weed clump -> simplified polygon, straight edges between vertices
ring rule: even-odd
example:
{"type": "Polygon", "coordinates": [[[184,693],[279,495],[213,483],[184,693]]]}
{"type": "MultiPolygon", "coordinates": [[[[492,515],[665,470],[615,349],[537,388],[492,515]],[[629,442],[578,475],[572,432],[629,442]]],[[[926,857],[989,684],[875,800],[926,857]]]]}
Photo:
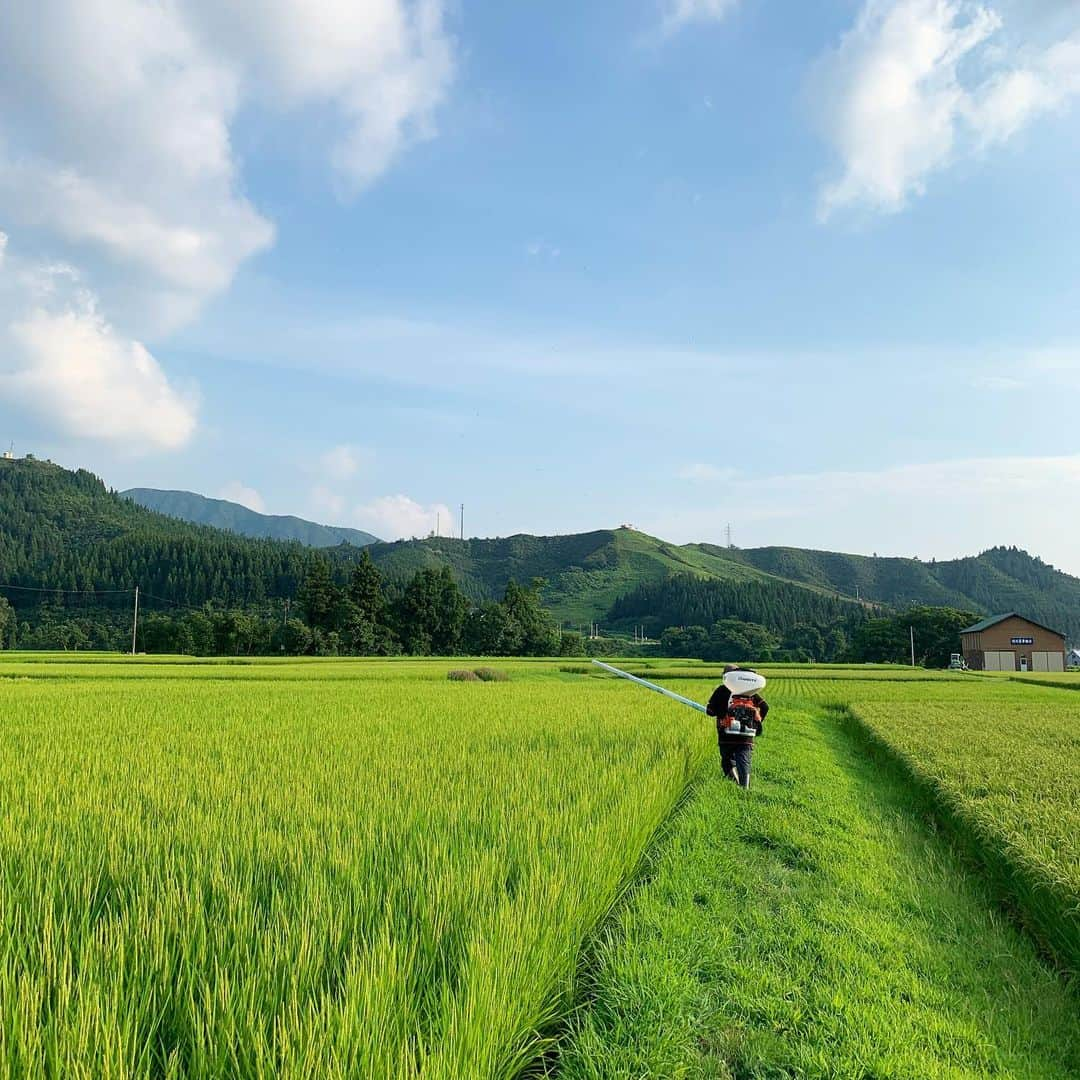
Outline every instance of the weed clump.
{"type": "Polygon", "coordinates": [[[448,680],[460,682],[476,682],[480,681],[479,676],[472,671],[468,670],[451,670],[447,676],[448,680]]]}
{"type": "Polygon", "coordinates": [[[474,670],[475,677],[484,682],[507,682],[510,678],[506,672],[488,667],[481,667],[474,670]]]}

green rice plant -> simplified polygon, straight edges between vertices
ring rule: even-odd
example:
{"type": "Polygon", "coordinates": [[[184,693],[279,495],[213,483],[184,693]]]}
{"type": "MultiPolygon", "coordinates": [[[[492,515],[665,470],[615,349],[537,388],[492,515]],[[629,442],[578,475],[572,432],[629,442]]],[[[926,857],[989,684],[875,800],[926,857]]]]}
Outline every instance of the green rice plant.
{"type": "Polygon", "coordinates": [[[899,763],[913,781],[930,792],[944,814],[987,865],[1000,887],[1014,899],[1033,933],[1070,970],[1080,973],[1080,719],[1071,692],[1002,680],[977,680],[975,692],[914,694],[897,686],[891,698],[867,698],[860,692],[851,696],[850,710],[873,740],[899,763]]]}
{"type": "Polygon", "coordinates": [[[0,755],[0,1075],[80,1078],[207,1077],[445,1078],[514,1076],[542,1055],[571,1005],[582,945],[628,885],[647,846],[709,751],[709,741],[695,714],[606,681],[566,684],[552,664],[506,667],[536,674],[507,684],[498,695],[446,687],[447,661],[348,663],[186,667],[62,664],[53,676],[0,683],[4,701],[0,755]]]}

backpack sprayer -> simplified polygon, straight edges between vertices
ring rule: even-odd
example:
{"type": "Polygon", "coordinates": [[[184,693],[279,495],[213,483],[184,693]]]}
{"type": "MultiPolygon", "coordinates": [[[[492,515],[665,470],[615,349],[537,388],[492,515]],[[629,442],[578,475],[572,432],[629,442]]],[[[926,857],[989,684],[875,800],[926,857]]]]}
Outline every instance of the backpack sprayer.
{"type": "MultiPolygon", "coordinates": [[[[742,670],[736,670],[724,674],[723,683],[731,693],[728,711],[720,720],[720,725],[728,734],[742,737],[755,738],[761,719],[760,710],[751,698],[767,685],[765,677],[755,672],[742,670]]],[[[704,705],[596,659],[592,661],[595,665],[613,674],[686,705],[702,713],[708,713],[704,705]]]]}

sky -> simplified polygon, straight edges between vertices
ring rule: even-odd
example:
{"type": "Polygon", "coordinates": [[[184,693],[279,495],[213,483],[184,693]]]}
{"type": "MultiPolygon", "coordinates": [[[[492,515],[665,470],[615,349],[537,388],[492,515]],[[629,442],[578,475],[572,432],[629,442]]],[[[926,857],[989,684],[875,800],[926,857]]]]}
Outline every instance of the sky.
{"type": "Polygon", "coordinates": [[[1013,543],[1080,574],[1080,261],[1080,3],[1063,0],[563,0],[508,4],[426,0],[44,0],[0,6],[0,443],[100,474],[111,487],[181,488],[394,538],[449,531],[464,504],[467,535],[552,534],[631,525],[673,541],[733,541],[943,559],[1013,543]]]}

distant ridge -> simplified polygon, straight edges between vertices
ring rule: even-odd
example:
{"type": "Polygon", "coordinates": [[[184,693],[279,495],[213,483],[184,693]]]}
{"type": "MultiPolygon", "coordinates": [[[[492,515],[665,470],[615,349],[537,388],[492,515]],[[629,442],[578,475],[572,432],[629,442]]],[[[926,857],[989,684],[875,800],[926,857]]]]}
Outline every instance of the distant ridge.
{"type": "Polygon", "coordinates": [[[117,495],[91,474],[29,459],[0,460],[0,582],[29,591],[8,593],[21,609],[38,604],[34,590],[128,590],[137,585],[175,605],[257,604],[274,597],[292,597],[314,563],[327,558],[337,581],[345,581],[364,547],[395,589],[421,569],[447,567],[474,602],[501,597],[508,581],[543,579],[542,597],[558,621],[580,629],[599,622],[604,631],[628,634],[636,627],[701,626],[698,583],[707,583],[711,618],[737,613],[740,604],[762,609],[763,626],[794,614],[808,622],[827,621],[839,610],[866,613],[902,610],[912,604],[947,605],[978,616],[1013,610],[1065,632],[1071,643],[1080,641],[1080,580],[1017,548],[994,547],[976,556],[946,561],[888,558],[789,548],[738,549],[706,544],[675,544],[625,527],[564,536],[530,536],[462,540],[443,537],[375,544],[366,533],[253,513],[235,504],[182,493],[137,490],[117,495]],[[249,528],[288,523],[292,531],[250,537],[239,533],[246,519],[249,528]],[[229,513],[206,526],[192,519],[209,508],[229,513]],[[170,499],[149,501],[155,496],[181,497],[186,507],[170,499]]]}
{"type": "Polygon", "coordinates": [[[737,584],[795,585],[821,596],[898,609],[914,604],[947,606],[983,615],[1011,609],[1066,632],[1071,641],[1080,639],[1080,580],[1017,548],[995,547],[976,556],[946,561],[868,556],[780,547],[737,549],[702,543],[679,545],[626,528],[574,535],[546,537],[522,535],[501,539],[458,540],[433,538],[375,545],[370,550],[377,565],[392,578],[405,579],[420,569],[447,565],[474,600],[500,595],[508,580],[545,579],[543,598],[558,618],[579,626],[595,621],[622,629],[647,620],[647,610],[627,615],[625,599],[636,590],[678,575],[737,584]]]}
{"type": "Polygon", "coordinates": [[[134,488],[119,493],[124,497],[147,509],[191,523],[210,526],[253,538],[297,541],[307,546],[319,548],[333,547],[345,543],[360,547],[378,542],[378,538],[364,531],[315,523],[298,517],[262,514],[234,502],[206,497],[193,492],[142,488],[134,488]]]}

